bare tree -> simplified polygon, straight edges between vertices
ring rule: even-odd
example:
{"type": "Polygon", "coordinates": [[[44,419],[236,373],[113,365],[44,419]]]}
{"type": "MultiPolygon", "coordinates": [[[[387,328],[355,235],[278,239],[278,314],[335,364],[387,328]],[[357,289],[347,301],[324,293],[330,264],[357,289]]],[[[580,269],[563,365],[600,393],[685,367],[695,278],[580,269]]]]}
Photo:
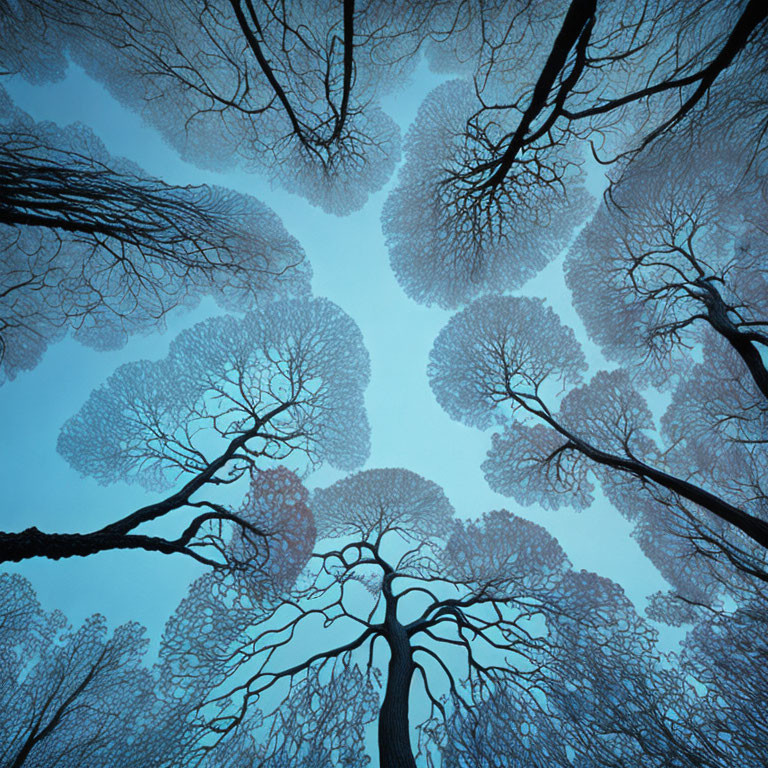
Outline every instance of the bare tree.
{"type": "Polygon", "coordinates": [[[399,184],[390,197],[383,218],[394,270],[406,292],[416,300],[452,308],[484,291],[518,287],[556,255],[584,214],[581,167],[586,142],[608,154],[630,157],[703,110],[713,90],[721,125],[734,115],[759,139],[766,126],[763,104],[755,121],[754,81],[765,82],[765,7],[761,2],[684,4],[668,2],[598,3],[594,0],[572,0],[555,25],[556,3],[511,3],[505,12],[493,4],[474,21],[470,2],[462,6],[469,16],[463,26],[457,14],[456,28],[488,36],[469,50],[477,64],[473,87],[467,83],[440,87],[426,102],[408,140],[406,163],[399,184]],[[489,22],[504,19],[498,27],[489,22]]]}
{"type": "Polygon", "coordinates": [[[564,581],[561,598],[567,609],[553,614],[548,621],[547,643],[541,659],[545,671],[538,698],[533,698],[506,684],[488,693],[470,710],[456,710],[443,729],[441,755],[444,768],[495,768],[499,766],[614,766],[629,765],[689,767],[721,765],[701,758],[694,733],[716,738],[717,730],[710,731],[693,712],[693,692],[682,675],[677,659],[660,655],[655,631],[639,618],[633,606],[617,585],[583,571],[564,581]]]}
{"type": "Polygon", "coordinates": [[[64,77],[67,67],[67,59],[65,51],[65,40],[58,26],[48,22],[45,7],[35,2],[19,2],[19,0],[0,0],[0,38],[2,42],[0,49],[0,76],[18,75],[35,84],[59,80],[64,77]]]}
{"type": "MultiPolygon", "coordinates": [[[[482,429],[500,422],[504,430],[495,436],[484,470],[491,487],[526,504],[536,502],[554,509],[565,503],[581,509],[592,502],[595,479],[620,511],[638,526],[637,533],[646,550],[667,577],[695,590],[693,597],[715,593],[732,580],[746,578],[750,589],[762,589],[765,581],[768,538],[764,496],[759,489],[761,446],[753,433],[763,428],[765,405],[746,369],[739,382],[745,402],[731,401],[732,423],[722,422],[717,403],[699,409],[681,389],[680,403],[673,404],[662,434],[656,433],[651,411],[624,369],[597,372],[588,384],[578,386],[587,364],[572,331],[561,325],[555,313],[533,298],[485,297],[454,316],[439,335],[431,353],[429,373],[436,398],[452,417],[482,429]],[[719,443],[731,457],[713,461],[718,429],[723,437],[746,417],[744,432],[719,443]],[[703,580],[687,569],[694,555],[703,568],[709,559],[718,566],[703,580]],[[727,475],[724,462],[739,458],[738,474],[727,475]],[[697,422],[686,418],[698,410],[697,422]],[[570,390],[560,402],[562,389],[570,390]]],[[[725,379],[717,383],[721,394],[728,390],[731,368],[704,363],[698,393],[713,391],[719,373],[725,379]]]]}
{"type": "Polygon", "coordinates": [[[71,55],[125,104],[141,112],[190,162],[220,168],[236,164],[265,173],[276,183],[332,213],[345,214],[362,206],[367,198],[387,181],[399,156],[399,129],[377,104],[381,94],[404,79],[428,30],[432,3],[380,3],[369,0],[331,0],[284,3],[273,0],[232,0],[157,2],[113,0],[109,2],[32,0],[32,4],[64,39],[71,55]]]}
{"type": "MultiPolygon", "coordinates": [[[[519,286],[545,266],[563,248],[571,232],[587,213],[587,197],[582,188],[582,175],[575,156],[546,149],[531,155],[518,165],[507,183],[481,201],[456,193],[455,185],[445,183],[447,166],[473,167],[480,155],[482,142],[467,127],[467,120],[476,109],[476,97],[469,83],[451,80],[431,93],[424,101],[406,139],[406,163],[400,173],[398,187],[387,197],[382,218],[393,270],[405,292],[414,300],[452,308],[483,290],[519,286]]],[[[487,131],[500,132],[499,123],[493,123],[487,131]]]]}
{"type": "Polygon", "coordinates": [[[17,575],[1,574],[0,582],[0,700],[2,707],[0,734],[0,761],[9,768],[46,768],[53,765],[72,768],[84,765],[130,765],[132,756],[136,757],[145,729],[152,718],[154,698],[152,675],[141,663],[147,643],[139,624],[125,624],[108,635],[105,618],[96,614],[75,630],[59,612],[43,612],[28,581],[17,575]]]}
{"type": "MultiPolygon", "coordinates": [[[[198,580],[168,626],[163,644],[163,663],[184,672],[172,685],[193,687],[202,679],[213,679],[216,692],[200,709],[210,714],[207,728],[219,733],[223,744],[246,728],[258,706],[271,739],[307,712],[292,706],[297,693],[303,697],[306,685],[331,686],[352,673],[368,700],[368,685],[383,675],[383,697],[378,708],[379,763],[383,766],[415,766],[410,705],[414,692],[421,692],[426,722],[449,717],[454,707],[471,709],[474,699],[507,682],[535,698],[549,618],[565,611],[579,593],[581,577],[574,578],[559,544],[541,528],[504,511],[492,512],[475,522],[458,522],[440,487],[404,469],[362,471],[313,494],[311,504],[320,540],[294,588],[256,599],[247,579],[212,572],[198,580]],[[386,671],[378,671],[382,651],[386,653],[386,671]]],[[[311,709],[329,744],[346,745],[353,734],[360,754],[362,721],[324,722],[323,711],[311,709]]],[[[430,727],[422,728],[418,753],[425,759],[430,750],[430,727]]],[[[201,741],[200,755],[215,754],[215,746],[201,741]]]]}
{"type": "Polygon", "coordinates": [[[624,365],[639,367],[656,386],[677,382],[675,371],[686,371],[691,348],[710,339],[712,343],[730,347],[740,356],[763,395],[768,399],[768,373],[760,354],[768,345],[768,270],[765,263],[768,190],[756,164],[751,164],[750,148],[721,132],[708,132],[693,145],[687,136],[657,143],[653,154],[644,155],[629,166],[576,242],[566,261],[566,278],[588,332],[609,357],[624,365]]]}
{"type": "Polygon", "coordinates": [[[706,755],[712,765],[742,765],[757,768],[764,762],[763,746],[768,738],[766,731],[768,700],[768,679],[763,661],[766,653],[766,612],[764,599],[745,605],[735,612],[710,612],[690,631],[683,644],[683,670],[705,690],[704,701],[696,700],[708,737],[699,739],[700,754],[706,755]]]}
{"type": "Polygon", "coordinates": [[[309,271],[300,245],[287,233],[274,213],[255,199],[219,188],[177,187],[144,176],[139,168],[128,161],[111,158],[92,132],[80,124],[61,129],[50,123],[36,123],[13,105],[0,90],[0,171],[0,254],[0,377],[9,378],[36,365],[48,344],[70,331],[80,340],[101,350],[121,346],[129,334],[163,326],[165,314],[176,306],[194,304],[207,293],[228,309],[247,310],[266,298],[309,293],[309,271]]]}
{"type": "MultiPolygon", "coordinates": [[[[59,451],[74,469],[103,483],[138,482],[155,491],[170,490],[170,494],[90,533],[43,533],[34,528],[18,533],[0,533],[0,560],[19,560],[37,556],[60,558],[119,548],[139,548],[166,553],[183,553],[210,565],[233,559],[228,537],[232,523],[258,548],[270,530],[261,527],[263,519],[255,489],[241,511],[233,511],[213,490],[251,476],[257,490],[265,463],[293,459],[301,469],[327,462],[344,470],[360,464],[368,453],[368,429],[362,394],[368,378],[368,360],[359,330],[348,316],[327,300],[296,299],[277,302],[240,318],[217,316],[178,335],[165,359],[155,362],[142,361],[121,366],[105,385],[95,390],[78,414],[65,423],[59,439],[59,451]],[[140,534],[137,527],[183,510],[194,515],[176,540],[140,534]]],[[[293,480],[282,478],[287,493],[293,480]]]]}

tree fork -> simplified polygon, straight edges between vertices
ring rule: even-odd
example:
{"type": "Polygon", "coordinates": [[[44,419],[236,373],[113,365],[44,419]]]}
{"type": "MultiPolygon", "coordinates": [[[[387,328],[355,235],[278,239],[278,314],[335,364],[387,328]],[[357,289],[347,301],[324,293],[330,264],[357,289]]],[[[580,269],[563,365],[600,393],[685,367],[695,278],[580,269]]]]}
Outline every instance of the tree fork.
{"type": "Polygon", "coordinates": [[[524,146],[527,133],[532,123],[545,107],[550,93],[558,75],[566,64],[568,56],[581,39],[596,11],[596,0],[572,0],[560,30],[556,38],[545,65],[534,88],[530,103],[523,116],[508,147],[500,158],[497,170],[482,186],[487,187],[495,187],[503,180],[515,161],[517,155],[524,146]]]}
{"type": "Polygon", "coordinates": [[[760,353],[751,339],[736,326],[728,315],[730,309],[721,296],[717,288],[707,281],[696,281],[705,290],[702,300],[707,310],[707,320],[713,329],[729,342],[732,347],[742,359],[746,365],[756,385],[764,397],[768,400],[768,373],[760,353]]]}

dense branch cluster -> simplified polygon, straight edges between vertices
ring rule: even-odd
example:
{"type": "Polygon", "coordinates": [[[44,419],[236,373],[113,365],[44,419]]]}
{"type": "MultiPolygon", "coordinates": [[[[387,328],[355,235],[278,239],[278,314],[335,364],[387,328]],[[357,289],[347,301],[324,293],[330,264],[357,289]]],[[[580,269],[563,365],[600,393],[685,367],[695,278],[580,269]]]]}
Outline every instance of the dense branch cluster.
{"type": "Polygon", "coordinates": [[[768,344],[765,321],[768,316],[765,218],[768,211],[768,187],[758,165],[750,163],[749,148],[721,133],[712,133],[693,146],[676,138],[630,165],[574,245],[566,261],[566,274],[576,307],[589,332],[609,357],[626,366],[643,366],[650,381],[656,385],[675,382],[674,370],[684,370],[689,348],[716,334],[712,342],[721,346],[726,342],[743,358],[763,395],[768,398],[768,376],[757,347],[768,344]]]}
{"type": "Polygon", "coordinates": [[[47,346],[69,333],[95,349],[115,349],[133,333],[162,329],[168,312],[210,296],[234,315],[210,317],[177,335],[164,358],[121,365],[61,428],[57,450],[73,471],[103,484],[135,483],[149,494],[144,506],[103,515],[104,525],[88,532],[0,531],[0,562],[81,557],[125,548],[186,557],[205,567],[166,624],[155,663],[146,663],[144,630],[133,622],[113,629],[97,614],[74,628],[60,612],[43,610],[31,584],[19,575],[0,574],[0,763],[11,768],[243,768],[364,768],[376,754],[380,768],[617,768],[764,768],[768,730],[768,486],[768,186],[766,179],[768,8],[763,0],[394,0],[0,0],[0,75],[39,84],[63,78],[70,59],[148,121],[184,159],[204,168],[254,170],[333,215],[354,212],[387,183],[400,157],[400,129],[381,105],[402,88],[422,57],[446,79],[426,96],[405,139],[405,160],[381,213],[392,269],[410,299],[456,311],[434,341],[426,376],[448,417],[493,433],[483,471],[490,488],[537,512],[609,502],[632,526],[632,537],[669,585],[646,601],[644,618],[619,585],[596,573],[574,570],[559,542],[540,525],[509,511],[470,509],[460,518],[439,485],[404,468],[366,469],[309,491],[304,481],[323,464],[346,473],[365,465],[371,440],[364,400],[370,361],[356,322],[329,299],[311,297],[305,253],[271,210],[251,197],[218,187],[172,186],[109,152],[88,127],[34,122],[0,89],[0,383],[38,364],[47,346]],[[562,255],[564,280],[590,342],[562,322],[555,301],[510,294],[562,255]],[[688,627],[677,651],[659,641],[658,624],[688,627]],[[599,164],[609,168],[599,191],[593,179],[599,164]]]}
{"type": "Polygon", "coordinates": [[[728,766],[736,763],[759,767],[765,736],[761,717],[764,710],[760,693],[766,682],[757,660],[761,618],[756,615],[735,617],[734,631],[745,633],[729,648],[734,656],[726,662],[719,630],[714,632],[719,620],[706,623],[687,640],[681,657],[661,655],[655,648],[653,631],[633,613],[625,598],[614,595],[609,609],[596,597],[610,591],[610,586],[589,575],[580,576],[581,614],[575,612],[552,623],[556,655],[551,658],[551,678],[541,686],[546,705],[525,698],[514,688],[506,687],[481,700],[471,713],[457,712],[441,730],[443,764],[456,768],[495,768],[502,765],[524,765],[531,757],[561,768],[582,764],[605,766],[628,764],[681,768],[728,766]],[[584,633],[577,619],[588,616],[599,630],[584,633]],[[742,716],[737,703],[746,703],[748,693],[755,695],[750,701],[755,710],[742,716]],[[745,677],[740,683],[724,675],[738,667],[745,677]],[[701,636],[714,640],[706,651],[701,645],[701,636]],[[502,756],[514,755],[511,764],[502,756]]]}
{"type": "Polygon", "coordinates": [[[74,468],[103,482],[134,481],[151,488],[167,488],[177,477],[198,476],[228,451],[225,478],[235,477],[259,460],[283,460],[295,453],[303,452],[310,463],[328,462],[345,470],[359,465],[368,453],[368,434],[362,395],[368,376],[368,358],[355,322],[327,299],[295,299],[272,303],[241,318],[226,316],[211,318],[182,333],[172,342],[167,357],[157,362],[142,361],[122,365],[63,428],[58,448],[74,468]]]}
{"type": "Polygon", "coordinates": [[[154,703],[152,677],[141,663],[147,644],[142,628],[134,624],[123,625],[109,635],[104,617],[92,616],[79,629],[72,628],[59,612],[44,613],[29,583],[21,577],[2,573],[0,577],[0,660],[0,700],[2,704],[2,727],[0,731],[0,760],[9,767],[62,765],[67,767],[88,764],[129,764],[130,758],[141,759],[140,740],[150,735],[147,731],[154,703]]]}
{"type": "MultiPolygon", "coordinates": [[[[234,550],[228,542],[229,523],[239,526],[249,545],[259,551],[272,534],[268,515],[260,514],[260,497],[271,486],[261,474],[268,462],[287,461],[302,471],[325,462],[342,469],[354,468],[367,457],[369,440],[367,421],[363,407],[363,391],[368,381],[368,358],[358,329],[350,317],[326,299],[298,299],[276,302],[241,318],[222,316],[205,321],[178,335],[164,360],[130,363],[120,367],[61,429],[58,450],[74,469],[103,483],[137,482],[156,492],[171,490],[170,494],[88,534],[45,534],[33,528],[20,533],[0,533],[0,557],[6,561],[38,556],[60,558],[118,548],[140,548],[168,553],[183,552],[211,565],[213,561],[198,549],[207,547],[223,556],[225,563],[254,557],[234,550]],[[138,527],[183,509],[195,514],[179,537],[171,540],[136,533],[138,527]],[[251,477],[251,491],[242,514],[231,507],[214,489],[234,484],[243,477],[251,477]]],[[[293,481],[291,472],[276,476],[288,492],[293,481]]],[[[281,547],[292,538],[284,532],[281,547]]]]}
{"type": "Polygon", "coordinates": [[[0,89],[0,255],[0,381],[36,365],[48,345],[70,331],[81,341],[100,350],[122,346],[129,334],[163,327],[165,315],[174,307],[194,305],[204,295],[212,295],[225,308],[243,311],[268,298],[307,294],[310,274],[301,247],[285,230],[275,214],[255,199],[219,188],[173,186],[144,176],[134,163],[110,157],[101,142],[82,124],[62,129],[49,123],[36,123],[15,107],[0,89]]]}
{"type": "MultiPolygon", "coordinates": [[[[353,750],[362,750],[362,726],[378,712],[378,747],[382,765],[416,765],[410,738],[409,700],[413,689],[422,691],[427,723],[437,715],[447,716],[456,706],[470,710],[473,697],[507,681],[533,694],[539,674],[535,657],[547,645],[539,624],[574,596],[563,594],[563,579],[570,578],[564,553],[542,528],[505,512],[493,512],[472,523],[455,521],[452,508],[438,486],[403,469],[367,470],[314,493],[310,502],[318,529],[318,544],[301,577],[286,593],[254,601],[253,592],[228,575],[213,573],[199,579],[169,625],[164,641],[163,662],[178,672],[174,686],[195,686],[207,679],[213,694],[202,707],[220,743],[200,743],[199,750],[208,759],[252,728],[255,707],[287,731],[300,725],[308,710],[295,708],[307,686],[316,685],[319,693],[352,677],[368,693],[355,695],[356,721],[326,724],[336,750],[356,734],[353,750]],[[379,669],[383,649],[390,655],[386,673],[379,669]],[[381,701],[376,691],[382,674],[384,691],[381,701]],[[316,633],[312,644],[305,643],[309,632],[316,633]]],[[[323,693],[310,699],[313,717],[320,717],[323,693]]],[[[284,749],[271,724],[267,744],[284,749]]]]}
{"type": "Polygon", "coordinates": [[[394,271],[407,294],[418,301],[453,308],[483,292],[517,288],[556,256],[587,211],[582,186],[586,144],[606,162],[630,159],[661,137],[702,117],[702,106],[711,98],[715,105],[703,117],[725,132],[734,129],[731,138],[743,142],[746,130],[761,147],[767,119],[761,104],[757,123],[752,95],[756,84],[766,85],[765,46],[766,11],[762,3],[702,3],[707,9],[673,2],[600,3],[595,0],[573,0],[566,8],[557,3],[509,3],[506,12],[489,3],[474,22],[479,45],[467,47],[468,60],[454,63],[444,54],[439,61],[464,72],[474,62],[473,81],[440,86],[427,98],[409,135],[404,168],[382,216],[394,271]]]}
{"type": "Polygon", "coordinates": [[[587,211],[587,198],[582,188],[583,176],[574,158],[545,148],[525,153],[504,185],[476,184],[471,176],[483,157],[501,138],[498,121],[468,129],[467,123],[476,107],[476,98],[470,83],[453,80],[437,88],[424,102],[406,140],[406,162],[399,176],[399,183],[386,202],[382,217],[393,269],[407,295],[419,301],[452,308],[490,286],[518,287],[544,267],[563,248],[571,232],[587,211]],[[446,177],[446,166],[452,169],[450,177],[446,177]]]}
{"type": "Polygon", "coordinates": [[[765,402],[747,371],[732,352],[716,360],[707,352],[704,364],[691,368],[690,376],[677,390],[658,434],[650,409],[626,370],[600,371],[579,387],[585,359],[571,330],[561,325],[554,312],[532,298],[485,297],[454,317],[438,337],[432,352],[430,374],[435,395],[452,417],[482,427],[501,422],[484,468],[489,484],[523,503],[555,508],[566,504],[580,509],[592,504],[595,479],[613,503],[636,527],[635,535],[651,559],[682,594],[699,602],[715,598],[725,585],[728,590],[762,590],[768,544],[765,498],[761,483],[764,464],[765,402]],[[559,396],[563,386],[571,388],[563,398],[559,396]],[[734,404],[733,393],[742,400],[734,404]]]}
{"type": "Polygon", "coordinates": [[[378,105],[379,97],[407,73],[420,44],[431,9],[400,3],[340,1],[278,3],[270,0],[218,0],[201,4],[188,0],[147,3],[140,2],[72,0],[62,3],[37,0],[31,4],[54,29],[53,35],[78,63],[102,82],[125,104],[141,112],[187,160],[209,167],[230,167],[234,164],[266,173],[273,181],[333,213],[345,214],[362,206],[368,195],[385,184],[399,155],[399,129],[378,105]]]}

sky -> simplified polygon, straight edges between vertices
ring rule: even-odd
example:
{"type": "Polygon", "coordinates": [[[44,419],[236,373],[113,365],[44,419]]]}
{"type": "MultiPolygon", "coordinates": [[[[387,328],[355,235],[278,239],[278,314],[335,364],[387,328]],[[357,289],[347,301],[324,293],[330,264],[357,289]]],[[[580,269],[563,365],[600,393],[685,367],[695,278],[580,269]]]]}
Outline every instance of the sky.
{"type": "MultiPolygon", "coordinates": [[[[427,360],[434,339],[452,313],[418,305],[407,298],[392,275],[380,223],[381,209],[395,177],[359,211],[343,219],[326,213],[253,174],[206,172],[184,162],[137,115],[121,107],[104,88],[72,65],[63,82],[35,87],[15,77],[4,84],[17,105],[37,120],[50,120],[63,125],[79,121],[91,127],[112,155],[128,157],[148,173],[173,184],[218,184],[252,195],[269,205],[303,247],[313,268],[312,293],[332,299],[358,323],[371,358],[372,378],[365,397],[372,431],[370,458],[362,468],[405,467],[441,485],[461,518],[477,518],[485,511],[504,508],[545,526],[559,541],[576,569],[592,570],[619,583],[642,611],[645,597],[667,586],[630,536],[630,525],[600,496],[586,512],[547,511],[535,506],[525,508],[489,490],[480,467],[490,446],[490,434],[451,421],[434,400],[426,375],[427,360]]],[[[0,392],[0,486],[4,503],[2,530],[11,531],[32,527],[57,532],[93,530],[157,498],[135,485],[117,484],[105,487],[78,476],[55,451],[59,429],[119,364],[138,359],[160,359],[178,331],[221,311],[208,299],[193,311],[171,314],[166,333],[133,337],[122,350],[97,353],[68,339],[50,348],[39,366],[3,386],[0,392]]],[[[147,626],[154,649],[166,619],[202,568],[186,557],[128,551],[57,561],[39,559],[5,567],[30,579],[45,609],[61,609],[74,624],[95,612],[103,613],[113,626],[135,620],[147,626]]],[[[545,298],[582,341],[592,369],[606,366],[597,349],[587,341],[562,278],[563,254],[517,293],[545,298]]],[[[425,95],[445,78],[420,65],[406,89],[384,100],[384,107],[405,133],[425,95]]],[[[326,487],[343,474],[324,467],[307,478],[308,487],[326,487]]],[[[588,186],[597,199],[603,189],[599,170],[591,168],[588,186]]]]}

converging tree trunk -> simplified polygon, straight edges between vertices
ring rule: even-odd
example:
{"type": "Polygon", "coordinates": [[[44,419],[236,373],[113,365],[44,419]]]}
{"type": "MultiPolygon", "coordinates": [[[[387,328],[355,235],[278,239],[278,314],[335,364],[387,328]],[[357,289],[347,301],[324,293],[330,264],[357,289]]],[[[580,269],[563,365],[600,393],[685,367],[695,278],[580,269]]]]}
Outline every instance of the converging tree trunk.
{"type": "MultiPolygon", "coordinates": [[[[268,591],[258,581],[250,587],[251,573],[231,575],[217,571],[195,582],[188,597],[171,619],[163,639],[161,665],[172,675],[174,689],[187,684],[199,690],[201,676],[210,676],[212,692],[195,709],[196,722],[205,723],[192,747],[200,765],[272,765],[276,755],[281,765],[300,765],[308,753],[325,765],[357,765],[363,755],[366,729],[377,720],[379,768],[417,768],[439,747],[430,743],[433,728],[459,708],[472,708],[476,697],[508,682],[520,691],[539,684],[512,664],[487,663],[487,655],[506,650],[533,664],[540,656],[542,642],[516,626],[522,617],[546,617],[542,589],[554,589],[569,569],[563,551],[543,529],[501,510],[472,522],[457,521],[450,503],[439,486],[405,469],[374,469],[348,476],[328,488],[315,490],[306,514],[315,526],[284,567],[275,562],[268,591]],[[257,713],[258,722],[265,724],[265,738],[252,739],[250,705],[268,698],[278,699],[275,708],[257,713]],[[307,649],[301,640],[308,633],[318,633],[311,646],[322,648],[287,667],[273,661],[307,649]],[[362,581],[373,599],[366,607],[345,585],[362,581]],[[233,616],[244,618],[236,644],[218,635],[232,625],[233,616]],[[380,638],[390,651],[385,669],[374,656],[380,638]],[[442,600],[436,593],[453,582],[457,595],[442,600]],[[337,619],[352,627],[355,637],[342,637],[337,619]],[[410,693],[419,704],[415,722],[410,722],[410,693]],[[317,627],[317,618],[334,630],[324,639],[317,627]],[[387,550],[403,552],[394,560],[382,555],[382,540],[387,550]],[[270,694],[276,685],[289,686],[285,697],[270,694]],[[253,595],[269,595],[256,613],[253,595]],[[334,542],[343,537],[351,539],[338,550],[334,542]],[[312,552],[315,531],[320,545],[312,552]],[[411,730],[418,730],[418,750],[411,730]],[[273,587],[284,590],[281,601],[273,587]],[[279,568],[291,568],[281,577],[279,568]]],[[[290,509],[293,497],[281,494],[290,509]]]]}
{"type": "Polygon", "coordinates": [[[388,669],[387,681],[384,699],[379,713],[378,736],[380,768],[417,768],[410,741],[408,708],[410,687],[414,671],[413,652],[406,629],[398,620],[396,614],[396,599],[392,598],[389,575],[384,578],[384,594],[387,605],[385,619],[386,637],[391,654],[388,669]]]}
{"type": "Polygon", "coordinates": [[[734,308],[728,305],[712,282],[703,280],[696,283],[705,291],[701,298],[707,310],[706,318],[712,328],[724,338],[744,361],[755,383],[764,397],[768,400],[768,373],[760,351],[755,343],[768,347],[768,338],[765,334],[751,328],[745,331],[732,320],[730,313],[734,312],[734,308]]]}

